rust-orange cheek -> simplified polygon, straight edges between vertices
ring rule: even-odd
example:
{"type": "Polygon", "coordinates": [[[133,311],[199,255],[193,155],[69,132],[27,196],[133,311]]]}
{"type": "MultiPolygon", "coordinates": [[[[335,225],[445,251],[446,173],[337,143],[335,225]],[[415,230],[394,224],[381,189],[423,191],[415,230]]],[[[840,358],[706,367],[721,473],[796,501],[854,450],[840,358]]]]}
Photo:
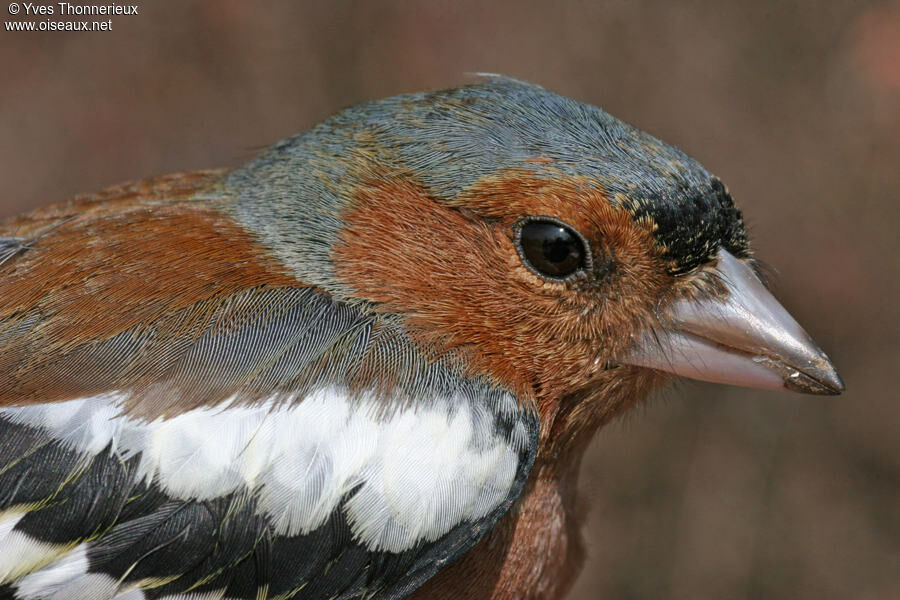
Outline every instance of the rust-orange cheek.
{"type": "Polygon", "coordinates": [[[359,189],[355,206],[342,216],[346,225],[334,249],[335,273],[362,297],[404,317],[414,338],[422,345],[462,351],[471,368],[532,399],[537,393],[559,395],[583,384],[602,340],[590,338],[592,333],[609,340],[622,339],[617,328],[633,326],[636,313],[653,304],[642,300],[664,284],[664,270],[648,228],[634,222],[625,211],[615,209],[599,191],[586,195],[584,181],[550,182],[524,178],[518,171],[507,178],[490,178],[461,198],[444,203],[410,181],[380,179],[359,189]],[[604,299],[557,284],[545,283],[523,266],[512,241],[512,224],[527,214],[553,216],[579,228],[585,236],[611,245],[625,269],[615,293],[617,309],[609,311],[584,310],[604,299]],[[642,301],[629,304],[630,297],[640,294],[642,301]],[[583,195],[575,202],[572,195],[579,192],[583,195]]]}

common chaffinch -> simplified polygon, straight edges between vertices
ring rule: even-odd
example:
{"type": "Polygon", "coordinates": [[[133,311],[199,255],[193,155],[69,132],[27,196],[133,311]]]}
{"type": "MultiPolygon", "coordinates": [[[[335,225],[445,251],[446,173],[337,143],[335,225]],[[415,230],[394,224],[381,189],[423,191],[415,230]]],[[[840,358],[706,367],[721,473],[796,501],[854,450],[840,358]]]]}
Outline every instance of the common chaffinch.
{"type": "Polygon", "coordinates": [[[578,464],[593,433],[674,375],[742,385],[823,394],[839,393],[844,387],[827,357],[760,283],[740,212],[723,184],[687,155],[597,109],[516,80],[491,76],[477,84],[444,91],[400,96],[347,109],[305,133],[283,140],[238,169],[176,174],[127,184],[36,210],[0,227],[0,597],[28,600],[431,598],[560,598],[580,566],[582,552],[573,503],[578,464]]]}

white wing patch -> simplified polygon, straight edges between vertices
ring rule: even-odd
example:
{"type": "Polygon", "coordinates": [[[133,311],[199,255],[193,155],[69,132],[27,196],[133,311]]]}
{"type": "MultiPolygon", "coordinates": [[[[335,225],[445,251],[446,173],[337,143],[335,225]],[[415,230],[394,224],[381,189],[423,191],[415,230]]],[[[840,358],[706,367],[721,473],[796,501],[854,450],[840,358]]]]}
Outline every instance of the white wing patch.
{"type": "MultiPolygon", "coordinates": [[[[68,598],[81,598],[85,596],[78,593],[78,589],[71,586],[73,581],[84,577],[88,570],[88,562],[85,544],[81,544],[62,557],[43,568],[20,579],[16,583],[18,597],[24,600],[60,598],[64,592],[68,598]]],[[[92,589],[93,597],[107,598],[112,596],[113,587],[108,594],[96,593],[101,591],[96,589],[92,589]]]]}
{"type": "Polygon", "coordinates": [[[11,546],[3,545],[0,554],[10,559],[19,558],[19,568],[27,568],[24,552],[36,549],[43,549],[44,566],[15,580],[16,598],[20,600],[144,600],[145,596],[141,590],[131,587],[123,591],[119,582],[108,575],[88,573],[89,563],[87,552],[87,544],[80,544],[72,548],[39,542],[20,532],[12,532],[17,538],[8,541],[17,544],[11,546]],[[49,556],[57,556],[47,562],[49,556]]]}
{"type": "Polygon", "coordinates": [[[346,506],[352,530],[371,546],[396,552],[407,549],[422,539],[435,540],[465,519],[473,520],[485,516],[507,497],[516,472],[517,454],[505,443],[494,443],[482,448],[474,441],[484,436],[485,424],[475,422],[467,404],[463,403],[456,412],[448,417],[435,412],[401,414],[380,434],[374,459],[366,464],[362,472],[365,484],[346,506]]]}
{"type": "Polygon", "coordinates": [[[466,397],[438,398],[379,417],[375,401],[351,401],[344,391],[329,386],[293,403],[267,401],[255,406],[240,406],[232,400],[214,408],[199,408],[167,420],[143,422],[125,415],[119,406],[123,395],[111,394],[59,403],[0,409],[0,416],[22,424],[38,427],[76,451],[93,456],[109,446],[123,459],[140,454],[139,473],[177,499],[207,500],[242,490],[256,494],[258,510],[267,516],[278,534],[293,535],[310,532],[323,525],[346,493],[357,490],[345,508],[354,536],[370,550],[405,551],[421,540],[435,541],[462,521],[483,518],[509,495],[515,477],[519,454],[528,438],[521,423],[508,435],[497,430],[492,414],[518,410],[514,397],[504,395],[501,406],[487,410],[466,397]]]}
{"type": "Polygon", "coordinates": [[[106,574],[88,573],[89,563],[87,552],[87,544],[80,544],[65,555],[39,570],[19,579],[16,583],[16,598],[23,600],[144,600],[145,596],[141,590],[128,585],[123,591],[120,582],[106,574]]]}
{"type": "Polygon", "coordinates": [[[226,590],[218,590],[210,592],[178,594],[168,595],[161,598],[158,600],[227,600],[224,595],[226,590]]]}
{"type": "Polygon", "coordinates": [[[5,547],[7,538],[24,515],[22,512],[8,512],[0,513],[0,548],[5,547]]]}
{"type": "Polygon", "coordinates": [[[0,584],[10,582],[51,562],[70,550],[69,546],[39,541],[19,531],[11,530],[6,533],[2,539],[2,551],[0,551],[0,584]]]}

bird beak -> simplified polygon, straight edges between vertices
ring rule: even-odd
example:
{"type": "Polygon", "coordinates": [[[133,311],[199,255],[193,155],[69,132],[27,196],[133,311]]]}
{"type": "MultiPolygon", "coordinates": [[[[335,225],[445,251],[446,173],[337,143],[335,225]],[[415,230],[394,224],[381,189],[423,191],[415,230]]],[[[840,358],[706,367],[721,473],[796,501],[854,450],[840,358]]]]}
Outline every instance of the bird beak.
{"type": "Polygon", "coordinates": [[[728,292],[725,298],[694,300],[679,300],[667,309],[668,327],[645,335],[622,362],[699,380],[768,389],[785,389],[809,394],[836,395],[844,391],[844,384],[827,356],[764,286],[752,269],[725,250],[719,250],[717,270],[728,292]]]}

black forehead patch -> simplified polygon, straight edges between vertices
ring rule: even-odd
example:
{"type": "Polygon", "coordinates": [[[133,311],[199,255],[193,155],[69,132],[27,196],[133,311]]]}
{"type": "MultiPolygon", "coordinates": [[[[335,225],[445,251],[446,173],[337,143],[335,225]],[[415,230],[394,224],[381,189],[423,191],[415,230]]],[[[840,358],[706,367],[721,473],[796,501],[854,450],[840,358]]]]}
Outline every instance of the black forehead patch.
{"type": "Polygon", "coordinates": [[[741,213],[734,205],[732,198],[720,180],[713,176],[707,186],[687,185],[670,187],[664,191],[627,199],[627,207],[636,220],[650,219],[656,226],[654,235],[658,243],[663,247],[670,262],[669,272],[674,275],[684,274],[713,259],[721,246],[737,257],[749,257],[749,245],[741,213]]]}

